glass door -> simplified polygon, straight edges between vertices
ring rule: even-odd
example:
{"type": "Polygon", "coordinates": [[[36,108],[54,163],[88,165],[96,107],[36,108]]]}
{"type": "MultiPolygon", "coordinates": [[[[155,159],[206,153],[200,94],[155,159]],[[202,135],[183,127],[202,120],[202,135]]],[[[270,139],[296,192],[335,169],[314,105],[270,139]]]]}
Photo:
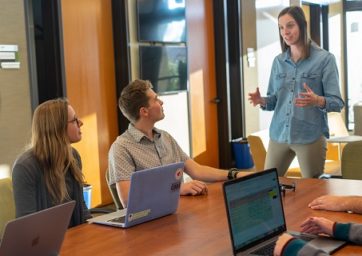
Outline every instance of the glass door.
{"type": "Polygon", "coordinates": [[[347,98],[346,105],[348,113],[348,129],[353,130],[354,128],[354,118],[353,105],[359,102],[362,102],[362,75],[361,68],[362,52],[361,48],[362,44],[362,6],[360,11],[347,11],[346,14],[345,32],[346,38],[346,46],[347,86],[347,98]]]}

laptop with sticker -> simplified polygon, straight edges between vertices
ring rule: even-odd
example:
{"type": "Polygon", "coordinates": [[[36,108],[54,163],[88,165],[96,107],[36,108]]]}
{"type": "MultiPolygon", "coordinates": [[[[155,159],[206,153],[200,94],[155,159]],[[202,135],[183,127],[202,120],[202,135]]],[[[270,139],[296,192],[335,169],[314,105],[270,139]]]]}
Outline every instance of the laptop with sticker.
{"type": "MultiPolygon", "coordinates": [[[[275,243],[279,236],[285,232],[287,232],[285,218],[281,196],[277,171],[275,168],[255,173],[241,178],[225,182],[223,186],[224,199],[225,203],[233,252],[234,255],[273,255],[275,243]]],[[[322,237],[298,232],[288,231],[292,235],[308,241],[313,245],[320,248],[328,253],[332,253],[343,246],[345,242],[332,239],[333,238],[322,237]]]]}
{"type": "Polygon", "coordinates": [[[118,227],[127,228],[139,224],[167,215],[174,213],[177,209],[180,195],[180,189],[183,173],[184,163],[176,163],[143,170],[137,171],[131,176],[130,189],[128,196],[128,208],[111,213],[92,218],[87,220],[88,222],[92,223],[108,225],[118,227]]]}
{"type": "Polygon", "coordinates": [[[60,250],[64,237],[66,231],[67,231],[72,213],[75,205],[75,201],[71,201],[64,204],[59,205],[18,218],[10,221],[6,224],[0,246],[0,255],[14,256],[17,255],[59,255],[60,250]]]}

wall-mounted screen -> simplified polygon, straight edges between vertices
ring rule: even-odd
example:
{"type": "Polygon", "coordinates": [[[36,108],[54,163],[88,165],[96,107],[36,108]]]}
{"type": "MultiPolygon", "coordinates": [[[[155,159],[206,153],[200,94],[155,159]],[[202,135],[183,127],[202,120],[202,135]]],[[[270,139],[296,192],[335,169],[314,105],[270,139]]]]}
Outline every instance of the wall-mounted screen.
{"type": "Polygon", "coordinates": [[[140,78],[144,80],[150,80],[154,88],[154,91],[160,94],[168,93],[187,90],[188,71],[187,66],[187,48],[184,46],[139,46],[140,68],[140,78]]]}
{"type": "Polygon", "coordinates": [[[186,42],[186,29],[185,6],[185,0],[137,0],[137,10],[138,32],[138,40],[141,42],[186,42]]]}

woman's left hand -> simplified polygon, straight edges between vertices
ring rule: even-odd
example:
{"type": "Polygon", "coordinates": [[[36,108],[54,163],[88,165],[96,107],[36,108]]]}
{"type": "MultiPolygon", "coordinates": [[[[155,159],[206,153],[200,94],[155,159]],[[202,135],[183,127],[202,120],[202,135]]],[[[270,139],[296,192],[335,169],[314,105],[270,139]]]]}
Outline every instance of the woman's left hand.
{"type": "Polygon", "coordinates": [[[323,108],[325,105],[325,98],[314,93],[312,89],[305,83],[304,82],[303,86],[306,92],[301,92],[295,100],[295,106],[299,107],[316,106],[323,108]]]}

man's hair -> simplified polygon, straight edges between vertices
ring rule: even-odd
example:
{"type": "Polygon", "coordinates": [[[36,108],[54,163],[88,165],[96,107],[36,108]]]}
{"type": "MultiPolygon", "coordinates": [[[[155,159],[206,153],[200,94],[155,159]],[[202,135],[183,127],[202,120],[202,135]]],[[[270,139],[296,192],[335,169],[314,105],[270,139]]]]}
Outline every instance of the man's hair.
{"type": "MultiPolygon", "coordinates": [[[[303,59],[305,59],[309,57],[310,53],[310,41],[308,37],[307,26],[307,22],[302,8],[298,6],[292,6],[284,8],[278,15],[278,21],[281,16],[288,14],[296,21],[300,31],[300,35],[299,39],[303,46],[302,60],[303,59]]],[[[281,46],[283,52],[287,51],[290,47],[290,46],[286,44],[284,40],[279,31],[280,42],[281,46]]]]}
{"type": "Polygon", "coordinates": [[[147,80],[142,80],[136,79],[130,83],[123,89],[119,98],[118,103],[120,109],[123,115],[132,123],[136,122],[140,117],[139,111],[143,107],[148,107],[149,99],[147,95],[147,91],[152,88],[151,82],[147,80]]]}
{"type": "Polygon", "coordinates": [[[42,167],[46,186],[53,203],[61,203],[70,198],[67,190],[65,178],[68,169],[81,186],[83,183],[83,178],[78,161],[74,157],[72,148],[69,139],[67,131],[68,121],[68,101],[65,99],[55,99],[53,100],[49,100],[39,105],[34,112],[32,124],[32,138],[31,145],[32,151],[42,167]]]}

